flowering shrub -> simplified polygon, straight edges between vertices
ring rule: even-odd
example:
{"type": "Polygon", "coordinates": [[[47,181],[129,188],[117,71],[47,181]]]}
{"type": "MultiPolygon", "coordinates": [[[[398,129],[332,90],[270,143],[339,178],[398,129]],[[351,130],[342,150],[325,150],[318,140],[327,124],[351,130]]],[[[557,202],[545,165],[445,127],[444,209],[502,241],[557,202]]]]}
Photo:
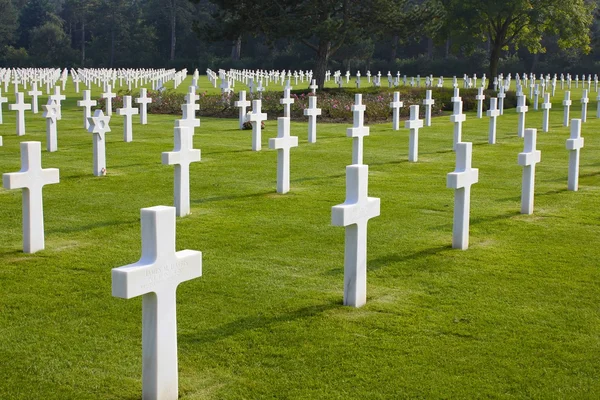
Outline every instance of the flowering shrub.
{"type": "MultiPolygon", "coordinates": [[[[389,106],[393,99],[393,91],[400,91],[400,98],[404,105],[400,110],[400,118],[409,118],[409,105],[421,105],[421,115],[423,111],[422,102],[425,96],[425,88],[402,88],[323,89],[317,93],[318,98],[317,107],[322,109],[320,121],[351,123],[353,118],[351,111],[355,93],[362,93],[362,103],[366,105],[365,122],[381,122],[391,120],[392,111],[389,106]]],[[[239,110],[234,104],[239,95],[231,93],[227,95],[209,95],[205,92],[200,92],[197,104],[201,105],[198,115],[203,116],[226,118],[238,118],[239,110]]],[[[170,90],[166,90],[161,92],[148,90],[147,95],[152,98],[152,103],[148,104],[148,112],[156,114],[167,114],[182,115],[181,107],[185,102],[185,94],[170,90]]],[[[450,99],[453,95],[453,90],[446,88],[432,88],[432,96],[436,103],[432,107],[432,115],[438,115],[445,111],[452,111],[453,107],[450,99]]],[[[279,101],[282,96],[282,92],[265,92],[262,96],[262,112],[269,114],[272,118],[283,114],[283,106],[279,101]]],[[[293,120],[305,120],[304,109],[308,108],[309,100],[313,93],[302,91],[295,91],[290,95],[294,100],[290,115],[293,120]]],[[[477,89],[461,89],[460,93],[463,103],[463,111],[476,110],[477,104],[475,98],[477,89]]],[[[131,95],[135,100],[139,95],[139,91],[120,91],[116,97],[112,99],[113,109],[122,107],[124,95],[131,95]]],[[[504,108],[512,108],[516,106],[516,97],[514,92],[507,92],[504,108]]],[[[485,91],[484,112],[488,107],[490,97],[496,94],[492,91],[485,91]]],[[[97,108],[105,109],[105,99],[98,99],[97,108]]],[[[251,94],[247,92],[248,100],[259,99],[258,94],[251,94]]],[[[251,124],[246,122],[243,129],[251,129],[251,124]]]]}

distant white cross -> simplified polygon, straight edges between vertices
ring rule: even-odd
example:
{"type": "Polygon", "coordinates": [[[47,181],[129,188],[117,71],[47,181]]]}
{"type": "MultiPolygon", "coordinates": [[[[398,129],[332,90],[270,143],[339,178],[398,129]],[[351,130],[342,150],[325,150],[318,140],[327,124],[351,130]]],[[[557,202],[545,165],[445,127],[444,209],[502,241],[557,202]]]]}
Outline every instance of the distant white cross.
{"type": "Polygon", "coordinates": [[[392,108],[393,112],[393,130],[399,130],[400,128],[400,110],[403,106],[403,102],[401,101],[400,100],[400,93],[398,92],[394,92],[393,99],[393,100],[390,104],[390,108],[392,108]]]}
{"type": "MultiPolygon", "coordinates": [[[[312,80],[312,84],[308,87],[311,89],[313,95],[317,94],[316,93],[317,88],[318,90],[318,85],[316,84],[316,80],[312,80]]],[[[359,78],[357,79],[360,79],[360,74],[359,76],[358,74],[359,78]]]]}
{"type": "Polygon", "coordinates": [[[294,102],[294,99],[290,97],[290,94],[291,88],[287,87],[284,90],[284,95],[282,99],[280,99],[280,105],[281,103],[284,107],[284,117],[289,118],[291,113],[291,104],[295,103],[294,102]]]}
{"type": "Polygon", "coordinates": [[[47,105],[43,105],[44,112],[42,117],[46,118],[47,124],[46,132],[47,136],[47,152],[53,152],[57,151],[57,130],[58,110],[58,106],[56,101],[49,97],[47,105]]]}
{"type": "Polygon", "coordinates": [[[89,127],[89,123],[88,119],[91,115],[91,107],[97,105],[97,101],[95,100],[91,100],[91,91],[89,90],[84,90],[84,95],[83,100],[79,100],[77,103],[78,106],[84,108],[84,127],[87,131],[89,127]]]}
{"type": "Polygon", "coordinates": [[[518,137],[523,138],[525,129],[525,116],[528,110],[528,106],[526,104],[526,97],[523,93],[523,95],[517,97],[517,104],[516,111],[519,115],[518,116],[518,132],[517,130],[518,137]]]}
{"type": "Polygon", "coordinates": [[[584,147],[584,139],[581,135],[581,120],[577,119],[573,119],[571,122],[570,138],[566,142],[566,147],[569,152],[568,188],[571,191],[578,191],[579,169],[580,150],[584,147]]]}
{"type": "Polygon", "coordinates": [[[3,174],[3,185],[5,189],[23,189],[23,205],[22,209],[23,213],[22,217],[23,221],[23,251],[26,253],[34,253],[45,248],[44,238],[44,231],[43,210],[42,189],[45,185],[59,183],[59,170],[55,168],[42,169],[41,162],[41,142],[20,142],[21,156],[21,169],[19,172],[3,174]]]}
{"type": "Polygon", "coordinates": [[[489,123],[489,136],[488,140],[489,144],[496,144],[496,134],[497,118],[500,114],[499,110],[497,107],[497,98],[490,98],[490,106],[486,114],[490,118],[489,123]]]}
{"type": "Polygon", "coordinates": [[[498,100],[498,106],[500,114],[501,115],[503,115],[504,111],[504,100],[506,96],[506,94],[504,90],[504,87],[502,87],[501,86],[500,91],[497,96],[498,100]]]}
{"type": "Polygon", "coordinates": [[[9,111],[17,111],[17,115],[16,132],[17,136],[21,136],[25,135],[25,110],[31,110],[32,106],[29,104],[24,103],[24,94],[19,91],[16,95],[16,104],[9,104],[9,111]]]}
{"type": "Polygon", "coordinates": [[[549,114],[551,107],[552,109],[552,104],[550,100],[550,93],[545,93],[544,96],[544,101],[541,105],[543,111],[542,120],[542,131],[544,132],[548,132],[549,130],[549,114]]]}
{"type": "Polygon", "coordinates": [[[201,152],[197,149],[193,149],[193,137],[192,128],[186,127],[176,127],[174,131],[174,150],[170,152],[162,152],[162,163],[168,165],[175,165],[174,192],[175,205],[177,216],[184,216],[190,214],[190,198],[189,173],[190,163],[201,161],[201,152]]]}
{"type": "Polygon", "coordinates": [[[105,138],[105,133],[111,131],[109,124],[111,116],[105,116],[102,110],[96,110],[93,117],[88,117],[88,132],[93,134],[93,174],[96,176],[102,176],[106,174],[105,138]]]}
{"type": "Polygon", "coordinates": [[[54,94],[50,96],[49,95],[50,99],[55,100],[57,104],[57,110],[58,108],[57,115],[57,119],[60,120],[62,119],[62,107],[61,102],[66,99],[66,96],[61,94],[60,91],[60,86],[55,86],[54,90],[54,94]]]}
{"type": "Polygon", "coordinates": [[[132,123],[132,116],[138,114],[139,110],[132,106],[132,96],[123,96],[123,107],[116,110],[118,115],[124,116],[124,128],[123,133],[125,142],[130,142],[133,140],[132,123]]]}
{"type": "Polygon", "coordinates": [[[347,136],[353,138],[353,143],[352,164],[363,164],[363,138],[369,135],[370,128],[364,126],[364,113],[366,109],[366,106],[362,104],[362,94],[355,94],[355,103],[351,109],[353,113],[353,128],[347,128],[347,136]]]}
{"type": "Polygon", "coordinates": [[[245,122],[247,106],[248,108],[251,104],[252,103],[250,101],[246,100],[246,92],[244,91],[240,91],[239,96],[239,100],[234,103],[235,107],[239,107],[239,129],[243,129],[243,126],[245,122]]]}
{"type": "MultiPolygon", "coordinates": [[[[4,123],[3,122],[3,113],[2,108],[3,103],[7,103],[8,102],[8,98],[2,96],[1,91],[0,92],[0,124],[4,123]]],[[[599,105],[599,109],[600,111],[600,107],[599,105]]],[[[600,102],[599,103],[600,105],[600,102]]]]}
{"type": "Polygon", "coordinates": [[[456,147],[456,170],[447,175],[447,187],[455,190],[452,248],[466,250],[469,246],[470,205],[470,194],[471,186],[478,182],[478,169],[472,168],[472,142],[459,142],[456,147]]]}
{"type": "Polygon", "coordinates": [[[587,109],[589,101],[588,94],[588,90],[583,88],[583,92],[581,100],[582,108],[581,115],[581,119],[583,123],[587,122],[587,109]]]}
{"type": "Polygon", "coordinates": [[[298,137],[294,136],[290,136],[290,119],[286,117],[278,117],[278,137],[269,139],[269,149],[277,149],[277,193],[284,194],[290,191],[290,148],[298,146],[298,137]]]}
{"type": "Polygon", "coordinates": [[[466,120],[466,116],[463,112],[463,104],[461,100],[453,102],[454,106],[453,113],[449,119],[454,123],[454,130],[453,149],[455,150],[458,143],[462,141],[462,123],[466,120]]]}
{"type": "Polygon", "coordinates": [[[152,98],[147,96],[147,89],[145,88],[141,88],[140,91],[140,97],[136,98],[135,102],[140,105],[139,110],[140,120],[140,124],[144,125],[147,124],[147,105],[153,101],[152,98]]]}
{"type": "Polygon", "coordinates": [[[111,92],[111,85],[106,85],[107,89],[105,93],[102,93],[102,98],[106,99],[106,108],[105,112],[107,116],[111,116],[112,114],[112,99],[117,96],[116,95],[116,94],[111,92]]]}
{"type": "Polygon", "coordinates": [[[570,107],[572,103],[571,99],[570,98],[570,91],[565,91],[565,97],[562,103],[564,112],[563,119],[563,126],[568,127],[569,125],[570,107]]]}
{"type": "MultiPolygon", "coordinates": [[[[38,97],[42,95],[42,91],[38,90],[37,83],[38,82],[33,82],[32,88],[33,89],[27,93],[32,97],[32,110],[34,114],[38,114],[39,110],[38,104],[38,97]]],[[[1,123],[1,119],[0,117],[0,121],[1,123]]]]}
{"type": "Polygon", "coordinates": [[[478,93],[475,97],[475,98],[477,102],[477,118],[481,119],[483,115],[483,101],[485,100],[485,96],[483,92],[484,89],[480,87],[479,89],[478,87],[478,93]]]}
{"type": "Polygon", "coordinates": [[[261,100],[253,100],[252,103],[253,109],[251,114],[250,112],[248,119],[251,123],[253,128],[252,135],[252,151],[261,151],[261,137],[262,121],[267,120],[267,113],[262,113],[261,106],[261,100]]]}
{"type": "Polygon", "coordinates": [[[410,130],[409,135],[409,162],[418,162],[418,157],[419,129],[423,127],[423,120],[419,119],[419,105],[410,105],[410,119],[405,122],[405,128],[408,128],[410,130]]]}
{"type": "Polygon", "coordinates": [[[537,133],[537,129],[525,129],[524,151],[518,154],[518,164],[523,166],[522,191],[521,202],[521,214],[532,214],[534,205],[535,168],[537,163],[541,162],[541,152],[536,149],[537,133]]]}
{"type": "Polygon", "coordinates": [[[316,143],[316,132],[317,132],[316,128],[317,116],[322,115],[322,110],[319,108],[317,108],[317,95],[308,96],[309,100],[309,107],[303,110],[304,115],[308,117],[308,143],[316,143]]]}
{"type": "Polygon", "coordinates": [[[426,97],[423,101],[423,105],[425,106],[425,126],[431,126],[432,107],[435,103],[435,101],[432,97],[432,90],[427,90],[426,93],[426,97]]]}
{"type": "Polygon", "coordinates": [[[202,252],[187,250],[176,252],[176,239],[175,208],[162,206],[141,209],[142,255],[138,262],[121,267],[112,269],[112,296],[128,299],[142,295],[142,346],[143,354],[142,371],[142,399],[176,400],[178,395],[177,325],[176,320],[176,289],[180,283],[202,276],[202,252]]]}

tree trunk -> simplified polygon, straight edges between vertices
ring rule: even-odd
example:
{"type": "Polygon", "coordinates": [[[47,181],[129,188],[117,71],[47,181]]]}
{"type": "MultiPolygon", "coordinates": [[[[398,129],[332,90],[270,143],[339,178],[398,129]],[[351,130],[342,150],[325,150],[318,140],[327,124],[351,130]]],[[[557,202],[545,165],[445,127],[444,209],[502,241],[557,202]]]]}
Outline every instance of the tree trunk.
{"type": "Polygon", "coordinates": [[[176,37],[176,0],[172,0],[171,3],[171,38],[170,61],[174,61],[175,57],[176,37]]]}
{"type": "Polygon", "coordinates": [[[493,89],[494,78],[498,76],[498,67],[500,55],[501,47],[500,43],[497,41],[492,42],[492,47],[490,55],[490,75],[488,78],[488,89],[491,90],[493,89]]]}
{"type": "Polygon", "coordinates": [[[399,37],[397,34],[393,36],[393,37],[391,45],[390,60],[391,63],[394,63],[396,59],[397,55],[397,50],[399,38],[399,37]]]}
{"type": "Polygon", "coordinates": [[[84,67],[85,63],[85,55],[86,57],[85,50],[86,50],[85,45],[85,19],[82,20],[82,25],[81,44],[81,66],[84,67]]]}
{"type": "Polygon", "coordinates": [[[237,37],[237,38],[233,43],[231,57],[232,61],[236,61],[240,60],[241,54],[241,45],[242,39],[241,35],[237,37]]]}
{"type": "Polygon", "coordinates": [[[317,84],[319,88],[323,88],[325,83],[325,76],[326,72],[331,49],[331,41],[324,39],[320,39],[317,54],[315,68],[313,72],[313,79],[315,79],[317,84]]]}

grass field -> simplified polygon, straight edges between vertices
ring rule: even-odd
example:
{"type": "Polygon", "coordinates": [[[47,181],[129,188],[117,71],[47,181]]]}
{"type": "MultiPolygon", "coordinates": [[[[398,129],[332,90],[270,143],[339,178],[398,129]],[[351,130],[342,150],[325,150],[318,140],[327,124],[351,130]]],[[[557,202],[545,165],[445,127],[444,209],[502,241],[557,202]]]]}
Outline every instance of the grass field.
{"type": "MultiPolygon", "coordinates": [[[[470,250],[451,250],[453,191],[446,188],[446,174],[455,169],[451,123],[447,116],[433,119],[433,127],[421,129],[419,163],[408,163],[408,130],[392,131],[390,123],[371,126],[371,136],[365,139],[365,163],[369,165],[369,195],[381,198],[381,216],[369,222],[368,263],[368,301],[361,310],[342,306],[344,229],[331,226],[331,207],[345,200],[345,166],[351,163],[351,139],[346,137],[346,124],[319,124],[317,144],[307,144],[307,123],[291,123],[292,135],[299,136],[300,146],[291,151],[291,193],[276,195],[276,152],[268,149],[268,138],[276,136],[276,115],[270,115],[263,133],[262,152],[251,152],[251,131],[238,131],[238,121],[203,118],[195,136],[195,147],[202,150],[202,162],[191,165],[192,215],[177,220],[177,248],[203,251],[203,277],[181,284],[177,292],[180,393],[182,399],[250,399],[539,398],[595,399],[600,391],[600,136],[600,119],[595,119],[595,92],[582,135],[580,192],[567,192],[568,128],[562,128],[562,91],[558,90],[553,102],[550,133],[537,132],[542,161],[537,167],[534,215],[520,216],[521,167],[516,164],[524,142],[516,136],[517,116],[513,108],[498,119],[498,145],[487,145],[488,120],[468,113],[462,140],[473,142],[473,166],[480,169],[480,182],[472,187],[470,250]]],[[[173,204],[173,167],[160,164],[161,152],[173,149],[173,115],[150,115],[146,127],[134,120],[133,143],[123,143],[123,118],[113,114],[107,140],[107,177],[92,176],[92,136],[82,128],[82,110],[74,105],[79,98],[70,83],[58,128],[58,152],[41,154],[43,168],[59,167],[61,183],[44,187],[46,250],[32,255],[22,253],[21,191],[0,191],[0,399],[141,399],[141,298],[126,300],[111,297],[111,269],[139,260],[141,246],[139,208],[173,204]]],[[[20,170],[19,141],[39,140],[45,150],[45,120],[28,112],[25,137],[15,136],[15,115],[4,106],[0,173],[20,170]]],[[[541,112],[530,107],[526,127],[541,128],[541,112]]],[[[579,117],[581,89],[572,89],[572,117],[579,117]]],[[[178,90],[186,91],[190,76],[178,90]]],[[[203,76],[200,91],[208,87],[203,76]]]]}

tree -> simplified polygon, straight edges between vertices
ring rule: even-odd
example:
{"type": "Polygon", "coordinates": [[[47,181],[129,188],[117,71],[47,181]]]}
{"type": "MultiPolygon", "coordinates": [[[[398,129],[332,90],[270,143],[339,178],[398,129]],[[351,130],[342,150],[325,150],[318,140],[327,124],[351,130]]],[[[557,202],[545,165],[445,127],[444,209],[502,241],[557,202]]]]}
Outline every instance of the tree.
{"type": "Polygon", "coordinates": [[[17,22],[17,14],[15,9],[13,5],[10,0],[0,0],[0,49],[9,44],[13,41],[16,30],[18,25],[17,22]]]}
{"type": "Polygon", "coordinates": [[[501,51],[511,46],[518,48],[525,45],[531,53],[545,52],[545,48],[542,43],[542,38],[546,35],[555,35],[559,37],[558,44],[561,48],[578,48],[587,53],[590,49],[590,27],[592,23],[595,4],[582,0],[443,0],[448,16],[447,23],[451,29],[461,34],[468,33],[475,37],[485,41],[489,38],[491,47],[489,56],[490,88],[493,83],[493,77],[497,76],[501,51]]]}

